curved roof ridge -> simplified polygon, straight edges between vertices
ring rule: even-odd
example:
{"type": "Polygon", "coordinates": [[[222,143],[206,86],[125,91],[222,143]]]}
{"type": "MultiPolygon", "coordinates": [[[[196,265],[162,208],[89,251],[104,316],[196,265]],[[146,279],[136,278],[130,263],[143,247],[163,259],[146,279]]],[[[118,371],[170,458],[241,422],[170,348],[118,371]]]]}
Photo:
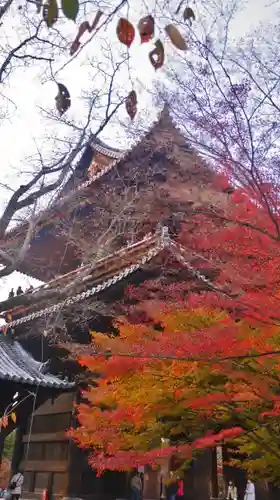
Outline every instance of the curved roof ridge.
{"type": "MultiPolygon", "coordinates": [[[[81,190],[87,187],[102,177],[117,164],[122,160],[126,158],[138,144],[146,138],[149,133],[159,124],[162,119],[169,119],[175,129],[180,133],[182,133],[174,122],[170,114],[169,109],[170,109],[168,104],[165,104],[162,110],[159,115],[152,123],[148,130],[142,135],[134,141],[129,149],[124,151],[116,150],[118,153],[118,157],[114,156],[115,160],[110,163],[111,164],[105,166],[97,173],[88,180],[76,187],[75,191],[81,190]]],[[[113,151],[113,148],[103,145],[105,146],[97,146],[108,150],[113,151]]],[[[96,149],[96,146],[93,147],[96,149]]],[[[63,201],[63,198],[60,200],[63,201]]]]}
{"type": "Polygon", "coordinates": [[[124,153],[124,151],[117,148],[114,148],[110,146],[100,139],[98,138],[93,138],[90,143],[91,148],[98,152],[102,153],[106,156],[111,157],[117,159],[121,157],[124,153]]]}

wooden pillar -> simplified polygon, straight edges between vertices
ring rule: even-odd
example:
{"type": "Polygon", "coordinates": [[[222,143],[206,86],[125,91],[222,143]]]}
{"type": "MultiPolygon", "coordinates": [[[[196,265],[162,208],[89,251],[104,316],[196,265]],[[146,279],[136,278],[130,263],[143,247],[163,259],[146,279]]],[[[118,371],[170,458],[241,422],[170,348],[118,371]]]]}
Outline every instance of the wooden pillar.
{"type": "Polygon", "coordinates": [[[222,499],[225,495],[225,486],[224,477],[223,456],[223,450],[222,446],[217,446],[216,448],[217,462],[217,472],[218,492],[218,497],[222,499]]]}
{"type": "Polygon", "coordinates": [[[157,470],[150,469],[152,468],[148,466],[146,467],[145,468],[144,476],[143,499],[146,500],[157,500],[159,497],[159,483],[158,485],[159,478],[159,474],[157,470]]]}
{"type": "Polygon", "coordinates": [[[194,457],[192,470],[193,478],[193,500],[209,500],[211,492],[211,477],[212,455],[211,450],[205,450],[200,452],[194,457]]]}
{"type": "Polygon", "coordinates": [[[214,499],[218,498],[218,487],[217,468],[217,460],[216,449],[215,447],[212,451],[211,462],[212,460],[211,467],[211,498],[214,499]]]}
{"type": "MultiPolygon", "coordinates": [[[[74,442],[70,440],[69,445],[68,473],[68,482],[67,493],[68,497],[75,496],[79,496],[79,491],[81,487],[82,474],[84,470],[86,470],[88,465],[86,455],[77,446],[74,442]]],[[[73,396],[73,400],[71,420],[71,426],[75,427],[78,426],[78,422],[76,418],[75,409],[75,404],[80,404],[80,394],[78,390],[73,396]]]]}
{"type": "Polygon", "coordinates": [[[225,494],[224,468],[223,465],[223,450],[222,446],[217,446],[212,453],[212,467],[211,494],[212,498],[224,498],[225,494]]]}

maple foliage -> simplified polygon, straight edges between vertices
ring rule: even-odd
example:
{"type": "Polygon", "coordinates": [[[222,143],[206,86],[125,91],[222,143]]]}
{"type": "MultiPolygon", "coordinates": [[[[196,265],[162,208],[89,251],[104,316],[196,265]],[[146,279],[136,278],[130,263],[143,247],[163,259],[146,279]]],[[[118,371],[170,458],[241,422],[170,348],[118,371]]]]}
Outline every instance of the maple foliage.
{"type": "Polygon", "coordinates": [[[85,355],[79,362],[100,376],[99,380],[83,394],[85,401],[78,406],[79,429],[71,429],[70,434],[80,446],[91,449],[90,464],[99,471],[106,469],[122,470],[145,464],[158,465],[164,457],[178,454],[183,460],[187,460],[200,449],[210,447],[220,442],[232,441],[245,432],[252,443],[252,433],[258,423],[264,424],[264,407],[269,411],[278,404],[277,387],[279,380],[277,374],[278,364],[272,359],[216,362],[214,358],[224,358],[233,353],[256,352],[261,344],[263,348],[271,348],[275,333],[273,327],[265,327],[252,330],[250,326],[242,322],[237,323],[226,313],[201,308],[191,309],[187,303],[181,303],[175,308],[164,305],[154,310],[153,321],[145,324],[132,324],[124,318],[118,321],[119,335],[113,338],[96,332],[92,334],[96,352],[105,352],[110,349],[111,357],[85,355]],[[190,361],[165,359],[167,352],[177,358],[188,357],[190,361]],[[170,446],[161,448],[161,437],[170,438],[170,446]],[[126,353],[130,353],[131,357],[121,357],[126,353]],[[152,359],[153,355],[163,359],[152,359]]]}
{"type": "MultiPolygon", "coordinates": [[[[277,187],[264,182],[259,188],[237,188],[228,196],[226,208],[220,211],[212,206],[208,211],[195,211],[191,223],[186,223],[186,227],[181,231],[180,239],[183,246],[194,252],[202,268],[210,264],[220,272],[216,284],[225,294],[214,294],[212,289],[208,304],[233,308],[244,318],[265,321],[276,324],[279,320],[279,308],[280,218],[278,206],[279,193],[277,187]],[[188,224],[193,224],[193,231],[189,230],[188,224]]],[[[216,183],[225,192],[229,187],[229,177],[224,175],[216,178],[216,183]]],[[[205,304],[206,297],[199,296],[205,304]]]]}
{"type": "Polygon", "coordinates": [[[70,435],[80,446],[91,450],[90,464],[99,471],[106,469],[124,469],[143,464],[159,465],[163,457],[179,454],[185,461],[202,448],[211,447],[220,442],[228,441],[234,444],[236,453],[231,463],[240,467],[242,456],[243,466],[253,475],[280,481],[279,426],[280,401],[279,386],[280,351],[279,346],[280,220],[277,206],[278,190],[268,184],[262,184],[260,190],[254,186],[230,189],[230,174],[215,178],[217,189],[226,194],[226,203],[220,207],[195,208],[191,217],[182,221],[177,241],[185,261],[200,271],[194,275],[199,282],[202,276],[203,286],[195,291],[191,280],[163,285],[151,298],[150,293],[157,285],[152,282],[128,290],[128,295],[136,299],[128,315],[117,320],[118,335],[113,337],[95,332],[93,338],[95,354],[82,357],[79,363],[101,376],[84,393],[85,400],[77,409],[80,428],[71,430],[70,435]],[[210,268],[215,270],[215,279],[204,279],[204,272],[210,268]],[[170,446],[162,447],[160,438],[170,438],[170,446]],[[244,451],[248,458],[244,461],[244,451]]]}

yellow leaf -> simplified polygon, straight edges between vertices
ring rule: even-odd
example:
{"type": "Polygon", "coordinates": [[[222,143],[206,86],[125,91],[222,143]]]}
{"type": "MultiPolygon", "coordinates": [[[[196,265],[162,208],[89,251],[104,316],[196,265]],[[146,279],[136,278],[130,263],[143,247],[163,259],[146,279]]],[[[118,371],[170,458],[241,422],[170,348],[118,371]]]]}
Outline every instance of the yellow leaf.
{"type": "Polygon", "coordinates": [[[187,45],[184,39],[177,28],[172,24],[168,24],[170,25],[166,25],[165,30],[167,34],[174,46],[178,49],[183,51],[187,50],[187,45]]]}
{"type": "Polygon", "coordinates": [[[10,416],[14,424],[15,423],[16,423],[17,418],[16,417],[16,413],[14,412],[12,412],[10,416]]]}

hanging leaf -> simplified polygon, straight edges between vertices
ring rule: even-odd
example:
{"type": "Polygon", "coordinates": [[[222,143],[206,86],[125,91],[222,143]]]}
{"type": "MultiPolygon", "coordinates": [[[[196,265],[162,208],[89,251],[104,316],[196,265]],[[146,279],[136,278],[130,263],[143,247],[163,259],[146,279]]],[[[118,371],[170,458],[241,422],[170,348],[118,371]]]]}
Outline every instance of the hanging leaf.
{"type": "Polygon", "coordinates": [[[61,117],[68,109],[69,109],[71,105],[71,101],[70,94],[68,90],[63,84],[59,83],[58,84],[58,93],[55,99],[56,101],[56,107],[61,117]]]}
{"type": "Polygon", "coordinates": [[[80,44],[80,39],[85,32],[88,31],[90,32],[90,28],[91,30],[89,23],[86,21],[84,21],[79,27],[77,35],[70,48],[70,54],[71,56],[75,54],[80,47],[81,43],[80,44]]]}
{"type": "Polygon", "coordinates": [[[190,7],[186,7],[184,11],[183,16],[184,21],[188,21],[187,20],[190,22],[190,26],[194,20],[195,22],[195,16],[194,12],[190,7]]]}
{"type": "Polygon", "coordinates": [[[61,4],[62,10],[66,18],[71,20],[76,21],[77,16],[79,11],[79,4],[78,0],[61,0],[61,4]]]}
{"type": "Polygon", "coordinates": [[[133,120],[137,112],[137,95],[135,91],[133,89],[129,94],[126,99],[125,106],[126,104],[126,110],[131,119],[132,120],[133,120]]]}
{"type": "Polygon", "coordinates": [[[94,19],[92,23],[92,25],[90,25],[88,21],[83,21],[79,27],[78,32],[70,48],[70,54],[71,56],[75,54],[78,50],[80,48],[81,44],[80,40],[84,33],[87,31],[90,33],[95,29],[103,13],[102,11],[98,10],[94,19]]]}
{"type": "Polygon", "coordinates": [[[184,39],[177,28],[172,24],[170,24],[165,27],[165,30],[171,41],[176,48],[180,50],[187,50],[187,45],[184,39]]]}
{"type": "Polygon", "coordinates": [[[58,17],[58,9],[57,0],[48,0],[48,1],[43,7],[43,18],[46,23],[48,28],[52,27],[55,22],[57,21],[58,17]]]}
{"type": "Polygon", "coordinates": [[[118,23],[117,28],[117,34],[119,41],[128,47],[130,47],[134,39],[135,35],[135,30],[133,26],[127,19],[123,18],[121,18],[118,23]]]}
{"type": "Polygon", "coordinates": [[[150,41],[153,38],[154,34],[154,24],[155,26],[154,18],[150,15],[146,16],[139,20],[138,26],[138,30],[140,35],[141,43],[145,43],[150,41]]]}
{"type": "Polygon", "coordinates": [[[156,70],[162,67],[164,63],[164,56],[165,58],[163,43],[159,40],[158,39],[155,43],[155,47],[149,54],[149,58],[151,63],[155,69],[156,70]]]}
{"type": "Polygon", "coordinates": [[[70,56],[73,56],[79,49],[81,45],[80,41],[76,38],[75,39],[72,43],[70,49],[70,56]]]}
{"type": "Polygon", "coordinates": [[[178,6],[176,10],[175,14],[178,14],[185,0],[181,0],[181,1],[178,6]]]}
{"type": "Polygon", "coordinates": [[[8,425],[8,418],[7,416],[3,416],[2,419],[2,425],[5,429],[8,425]]]}
{"type": "Polygon", "coordinates": [[[80,39],[83,34],[87,31],[90,32],[91,30],[91,29],[90,25],[88,21],[83,21],[85,22],[82,22],[78,29],[77,38],[80,39]]]}
{"type": "Polygon", "coordinates": [[[12,423],[16,423],[17,417],[16,419],[16,414],[17,413],[13,412],[10,414],[11,420],[14,422],[12,423]]]}
{"type": "Polygon", "coordinates": [[[91,26],[91,30],[89,31],[93,31],[97,26],[101,17],[103,14],[104,13],[100,10],[98,10],[94,19],[91,26]]]}

